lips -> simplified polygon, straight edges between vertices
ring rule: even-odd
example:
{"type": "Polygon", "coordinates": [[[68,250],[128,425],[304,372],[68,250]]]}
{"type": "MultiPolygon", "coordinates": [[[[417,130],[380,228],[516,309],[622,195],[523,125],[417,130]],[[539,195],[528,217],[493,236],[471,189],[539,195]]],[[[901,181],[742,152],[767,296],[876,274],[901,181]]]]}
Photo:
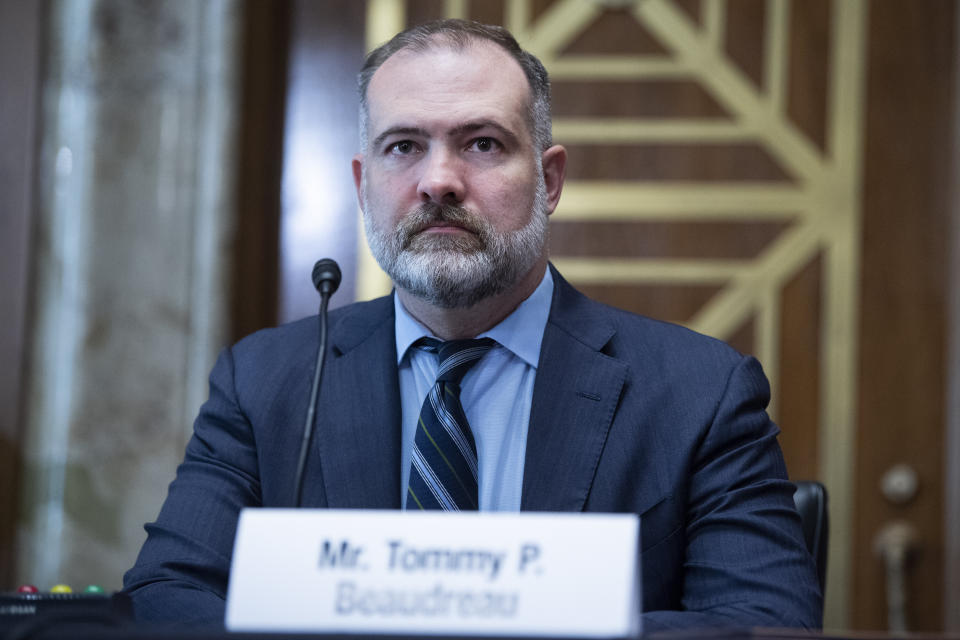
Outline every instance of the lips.
{"type": "Polygon", "coordinates": [[[435,222],[426,224],[414,233],[432,232],[443,233],[449,233],[459,231],[464,231],[472,233],[477,233],[464,225],[443,221],[445,222],[435,222]]]}
{"type": "Polygon", "coordinates": [[[405,248],[414,251],[448,250],[473,251],[484,245],[478,234],[465,226],[448,223],[429,223],[420,226],[417,230],[406,236],[405,248]]]}

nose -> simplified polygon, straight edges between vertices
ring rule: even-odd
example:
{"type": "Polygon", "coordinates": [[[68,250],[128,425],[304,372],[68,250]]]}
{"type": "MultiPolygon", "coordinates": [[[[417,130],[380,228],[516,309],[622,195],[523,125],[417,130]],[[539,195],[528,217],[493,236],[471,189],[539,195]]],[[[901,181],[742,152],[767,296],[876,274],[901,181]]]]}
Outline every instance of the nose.
{"type": "Polygon", "coordinates": [[[429,152],[423,164],[423,169],[418,186],[419,198],[424,202],[432,201],[439,204],[462,202],[465,196],[465,183],[463,179],[461,164],[455,153],[441,147],[434,147],[429,152]]]}

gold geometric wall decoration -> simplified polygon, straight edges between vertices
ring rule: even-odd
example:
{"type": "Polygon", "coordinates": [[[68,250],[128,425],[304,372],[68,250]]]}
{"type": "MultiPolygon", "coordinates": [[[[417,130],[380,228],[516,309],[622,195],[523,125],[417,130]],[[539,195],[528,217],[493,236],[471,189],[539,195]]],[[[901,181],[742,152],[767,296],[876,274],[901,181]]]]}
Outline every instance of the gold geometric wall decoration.
{"type": "MultiPolygon", "coordinates": [[[[821,255],[819,475],[830,491],[832,521],[826,626],[846,627],[850,576],[854,464],[858,278],[861,198],[862,128],[867,7],[864,0],[830,2],[829,64],[825,100],[825,138],[822,145],[813,140],[787,115],[791,0],[765,0],[762,81],[754,82],[724,50],[728,12],[735,10],[736,0],[701,0],[699,19],[671,0],[558,0],[535,7],[533,0],[503,0],[503,21],[524,47],[542,59],[556,87],[565,82],[693,82],[709,95],[729,117],[683,117],[555,115],[554,138],[565,145],[756,145],[791,177],[784,181],[721,181],[568,179],[553,222],[627,222],[777,222],[786,228],[754,256],[736,258],[556,256],[552,261],[573,284],[651,284],[714,285],[719,289],[685,324],[698,331],[728,340],[747,321],[754,322],[754,351],[769,375],[775,404],[778,389],[781,292],[793,276],[821,255]],[[661,45],[661,53],[584,53],[567,49],[608,10],[626,11],[661,45]]],[[[380,44],[406,25],[405,4],[402,0],[369,1],[367,46],[380,44]]],[[[378,295],[389,287],[370,254],[361,265],[359,298],[378,295]]],[[[446,17],[470,17],[472,1],[446,0],[441,7],[446,17]]]]}

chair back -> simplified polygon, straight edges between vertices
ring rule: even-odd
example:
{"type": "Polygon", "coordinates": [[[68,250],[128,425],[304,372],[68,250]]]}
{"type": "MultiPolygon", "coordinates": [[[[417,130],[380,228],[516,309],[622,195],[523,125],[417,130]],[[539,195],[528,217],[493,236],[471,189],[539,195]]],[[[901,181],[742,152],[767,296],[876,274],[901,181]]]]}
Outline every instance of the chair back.
{"type": "Polygon", "coordinates": [[[827,556],[829,533],[828,499],[825,487],[820,482],[806,481],[796,482],[796,490],[794,496],[794,501],[801,518],[803,533],[806,545],[815,561],[821,592],[825,594],[825,587],[827,556]]]}

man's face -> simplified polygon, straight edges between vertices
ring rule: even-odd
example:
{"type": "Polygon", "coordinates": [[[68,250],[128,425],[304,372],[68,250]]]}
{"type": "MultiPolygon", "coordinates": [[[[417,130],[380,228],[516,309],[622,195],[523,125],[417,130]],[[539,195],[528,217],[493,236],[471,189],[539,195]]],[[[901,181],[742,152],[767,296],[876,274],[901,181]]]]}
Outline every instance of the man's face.
{"type": "MultiPolygon", "coordinates": [[[[472,306],[485,298],[508,290],[546,261],[546,218],[556,205],[560,187],[549,188],[542,162],[549,162],[550,182],[556,182],[553,153],[541,155],[534,147],[529,121],[529,86],[521,68],[507,53],[491,43],[478,42],[458,51],[441,44],[424,52],[401,51],[389,58],[373,76],[368,89],[368,148],[354,160],[354,175],[359,191],[368,241],[375,257],[397,286],[433,304],[447,308],[472,306]]],[[[559,181],[562,185],[562,160],[559,181]]]]}

